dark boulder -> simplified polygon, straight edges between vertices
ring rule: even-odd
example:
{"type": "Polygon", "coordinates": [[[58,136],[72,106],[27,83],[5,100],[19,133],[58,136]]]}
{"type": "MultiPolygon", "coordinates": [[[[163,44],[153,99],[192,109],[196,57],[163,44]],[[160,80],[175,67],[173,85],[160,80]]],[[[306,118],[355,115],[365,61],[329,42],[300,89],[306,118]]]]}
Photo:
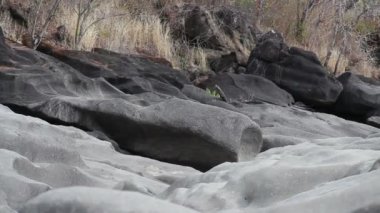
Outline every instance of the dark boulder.
{"type": "Polygon", "coordinates": [[[243,66],[239,66],[235,71],[235,73],[240,74],[246,73],[246,69],[247,71],[246,67],[243,66]]]}
{"type": "Polygon", "coordinates": [[[212,30],[214,30],[210,24],[212,18],[208,12],[199,6],[194,6],[189,12],[186,17],[184,23],[185,35],[188,40],[193,44],[197,45],[201,44],[201,45],[212,49],[221,50],[222,46],[222,43],[217,34],[212,30]]]}
{"type": "Polygon", "coordinates": [[[281,33],[274,30],[270,30],[272,31],[269,31],[265,33],[260,35],[257,39],[257,43],[261,43],[266,41],[269,40],[275,41],[277,42],[284,43],[285,41],[281,33]]]}
{"type": "Polygon", "coordinates": [[[20,55],[16,54],[16,52],[6,44],[6,40],[2,29],[0,26],[0,64],[3,66],[8,67],[17,66],[17,62],[27,63],[29,62],[28,58],[27,58],[22,55],[20,55]]]}
{"type": "Polygon", "coordinates": [[[260,149],[262,141],[261,132],[256,123],[242,114],[198,103],[194,101],[180,99],[167,95],[158,94],[161,90],[147,86],[147,92],[137,95],[127,95],[102,78],[102,71],[109,77],[116,79],[118,75],[126,77],[135,76],[139,79],[142,85],[151,85],[155,82],[163,88],[177,88],[178,94],[182,94],[179,88],[188,81],[176,71],[165,67],[166,72],[160,67],[135,58],[130,59],[126,56],[114,57],[100,54],[85,52],[66,52],[71,54],[69,59],[81,72],[58,60],[34,50],[15,45],[9,46],[0,38],[0,103],[7,105],[17,112],[38,117],[55,124],[75,126],[87,131],[102,133],[102,138],[109,138],[117,143],[122,149],[159,160],[191,166],[204,170],[227,161],[251,160],[260,149]],[[81,73],[91,74],[92,78],[86,77],[81,73]],[[124,70],[128,74],[121,74],[124,70]]]}
{"type": "Polygon", "coordinates": [[[365,47],[370,53],[375,60],[375,63],[376,61],[377,65],[380,65],[380,31],[376,32],[373,32],[366,36],[366,43],[365,41],[366,46],[365,47]]]}
{"type": "Polygon", "coordinates": [[[296,100],[301,101],[313,106],[324,106],[334,104],[342,90],[342,86],[339,81],[329,74],[327,70],[323,67],[314,53],[293,47],[289,47],[284,43],[282,38],[276,32],[270,32],[265,34],[251,54],[246,72],[249,74],[259,75],[269,79],[285,90],[292,94],[296,100]]]}
{"type": "Polygon", "coordinates": [[[239,65],[238,62],[237,56],[235,52],[232,52],[232,53],[224,55],[215,59],[211,60],[210,65],[211,69],[215,72],[217,73],[224,72],[235,73],[239,65]]]}
{"type": "Polygon", "coordinates": [[[257,27],[253,24],[253,17],[246,13],[241,10],[230,7],[224,6],[220,6],[222,7],[217,7],[211,10],[211,12],[215,18],[218,23],[219,27],[223,30],[223,32],[231,38],[235,37],[237,32],[238,34],[239,32],[241,40],[246,40],[250,41],[254,40],[256,35],[259,31],[257,27]]]}
{"type": "Polygon", "coordinates": [[[65,26],[66,25],[59,25],[61,26],[57,27],[55,34],[54,32],[54,37],[56,41],[61,42],[65,41],[68,33],[67,34],[67,30],[65,26]]]}
{"type": "Polygon", "coordinates": [[[367,78],[350,72],[346,72],[339,76],[338,79],[342,84],[344,88],[342,93],[336,104],[335,109],[338,112],[361,117],[365,119],[369,116],[375,111],[380,109],[380,81],[373,79],[367,78]]]}
{"type": "Polygon", "coordinates": [[[256,58],[267,62],[275,62],[286,56],[289,49],[289,48],[285,43],[283,38],[281,34],[275,31],[270,31],[258,37],[258,43],[253,51],[251,52],[248,63],[256,58]]]}
{"type": "Polygon", "coordinates": [[[4,33],[1,27],[0,28],[0,45],[1,47],[5,47],[6,46],[5,43],[5,38],[4,33]]]}
{"type": "MultiPolygon", "coordinates": [[[[3,31],[1,27],[0,28],[0,48],[4,49],[4,52],[8,52],[10,48],[6,45],[5,40],[4,32],[3,31]]],[[[2,54],[2,58],[3,57],[7,56],[7,54],[2,54]]],[[[0,59],[1,61],[1,57],[0,59]]]]}
{"type": "Polygon", "coordinates": [[[240,64],[246,63],[249,55],[249,50],[251,50],[253,46],[257,29],[254,25],[252,17],[238,10],[228,7],[211,7],[201,6],[194,4],[184,4],[182,5],[171,5],[164,8],[162,14],[162,18],[168,23],[174,38],[180,41],[186,40],[190,45],[197,46],[213,50],[217,50],[223,52],[222,54],[230,52],[235,52],[240,64]]]}
{"type": "Polygon", "coordinates": [[[277,86],[272,82],[264,78],[259,76],[240,74],[221,74],[217,75],[210,79],[210,87],[212,88],[217,86],[222,90],[223,94],[227,100],[227,102],[257,103],[261,103],[264,102],[282,106],[288,106],[295,102],[294,101],[293,97],[288,93],[277,86]]]}
{"type": "Polygon", "coordinates": [[[182,5],[175,5],[164,8],[162,16],[167,20],[176,38],[183,38],[183,36],[195,44],[201,44],[201,45],[211,49],[217,49],[229,47],[223,37],[227,37],[237,42],[244,46],[247,42],[252,42],[258,30],[254,25],[251,17],[239,10],[229,7],[221,6],[223,7],[214,7],[210,8],[193,4],[186,4],[182,5]]]}

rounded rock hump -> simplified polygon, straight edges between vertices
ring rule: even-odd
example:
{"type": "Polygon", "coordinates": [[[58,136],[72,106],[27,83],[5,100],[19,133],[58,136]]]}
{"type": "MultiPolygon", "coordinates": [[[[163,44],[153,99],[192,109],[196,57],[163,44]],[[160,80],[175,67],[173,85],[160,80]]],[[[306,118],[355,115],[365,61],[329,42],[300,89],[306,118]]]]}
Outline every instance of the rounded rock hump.
{"type": "Polygon", "coordinates": [[[372,124],[377,123],[375,118],[378,117],[378,112],[380,108],[380,81],[373,79],[367,78],[363,76],[354,74],[355,73],[347,72],[339,76],[338,79],[342,84],[344,88],[342,93],[340,97],[335,105],[335,111],[338,113],[343,114],[354,117],[358,117],[364,120],[371,117],[373,118],[367,121],[372,124]]]}

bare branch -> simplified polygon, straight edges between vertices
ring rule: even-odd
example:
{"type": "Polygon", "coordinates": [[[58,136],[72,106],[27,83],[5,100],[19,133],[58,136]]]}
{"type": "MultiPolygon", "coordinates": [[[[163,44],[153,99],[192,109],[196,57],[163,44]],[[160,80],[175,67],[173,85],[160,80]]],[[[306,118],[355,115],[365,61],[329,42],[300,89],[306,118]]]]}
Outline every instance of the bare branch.
{"type": "Polygon", "coordinates": [[[36,0],[35,3],[37,4],[36,9],[35,7],[36,12],[33,22],[32,29],[32,33],[31,33],[33,37],[35,34],[35,32],[38,19],[41,16],[39,15],[42,3],[42,0],[36,0]]]}
{"type": "Polygon", "coordinates": [[[55,0],[55,1],[52,7],[48,13],[48,17],[46,19],[44,25],[43,25],[41,30],[39,34],[37,35],[37,39],[38,39],[36,43],[35,44],[34,49],[36,49],[38,47],[42,40],[42,38],[46,31],[49,25],[56,13],[58,9],[61,2],[61,0],[55,0]]]}

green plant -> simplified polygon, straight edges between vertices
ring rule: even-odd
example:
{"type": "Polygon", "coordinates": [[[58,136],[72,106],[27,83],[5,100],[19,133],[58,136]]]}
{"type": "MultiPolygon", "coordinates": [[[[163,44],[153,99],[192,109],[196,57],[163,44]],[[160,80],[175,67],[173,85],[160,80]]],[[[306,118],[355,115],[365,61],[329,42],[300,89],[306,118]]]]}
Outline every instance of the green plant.
{"type": "Polygon", "coordinates": [[[206,88],[206,92],[210,95],[217,98],[221,98],[221,96],[217,90],[215,89],[206,88]]]}

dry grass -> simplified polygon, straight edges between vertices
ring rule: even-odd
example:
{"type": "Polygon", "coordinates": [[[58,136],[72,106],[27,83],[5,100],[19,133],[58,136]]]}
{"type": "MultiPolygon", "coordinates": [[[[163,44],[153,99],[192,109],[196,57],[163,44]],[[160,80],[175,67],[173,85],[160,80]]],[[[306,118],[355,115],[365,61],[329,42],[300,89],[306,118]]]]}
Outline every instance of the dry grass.
{"type": "MultiPolygon", "coordinates": [[[[149,1],[144,2],[135,0],[128,1],[118,0],[112,0],[108,1],[102,1],[100,6],[101,10],[94,10],[89,19],[87,25],[95,20],[100,16],[109,17],[90,28],[83,38],[79,49],[86,50],[90,50],[94,47],[99,47],[123,53],[142,53],[152,56],[165,58],[171,62],[175,68],[190,70],[196,69],[199,71],[208,71],[209,68],[207,60],[207,56],[202,48],[198,47],[191,47],[184,43],[178,43],[172,39],[169,27],[164,23],[162,23],[159,14],[153,12],[157,6],[157,2],[163,5],[171,3],[179,3],[182,1],[176,0],[167,0],[159,2],[149,1]],[[114,17],[115,13],[124,15],[114,17]],[[144,11],[141,11],[141,5],[144,5],[144,11]]],[[[58,25],[62,24],[66,26],[71,38],[74,38],[74,34],[76,26],[76,14],[74,11],[73,4],[69,2],[62,6],[59,16],[58,25]]],[[[69,43],[69,46],[73,46],[73,39],[69,43]]]]}
{"type": "MultiPolygon", "coordinates": [[[[100,17],[108,17],[96,25],[88,29],[79,48],[85,50],[90,50],[94,47],[99,47],[125,53],[138,52],[168,59],[177,68],[193,70],[195,66],[198,70],[205,71],[209,70],[206,51],[200,47],[191,47],[173,40],[168,27],[159,18],[159,9],[169,4],[194,3],[206,5],[238,5],[255,14],[255,0],[127,0],[114,0],[100,1],[101,4],[89,17],[87,25],[100,17]],[[116,14],[124,14],[123,16],[112,17],[116,14]]],[[[260,27],[263,31],[271,29],[275,29],[283,33],[288,43],[315,52],[323,63],[326,58],[333,37],[334,19],[334,7],[329,6],[329,1],[316,7],[307,18],[304,31],[301,38],[295,37],[297,6],[295,0],[266,0],[260,27]]],[[[372,63],[367,53],[362,51],[360,44],[360,36],[377,25],[364,22],[360,22],[346,37],[339,37],[336,45],[333,49],[331,58],[327,68],[333,72],[340,55],[337,73],[343,73],[348,67],[367,76],[377,76],[379,71],[372,63]]],[[[77,0],[65,0],[53,26],[65,25],[70,35],[68,45],[73,47],[73,41],[76,24],[76,14],[74,10],[77,0]]],[[[0,23],[9,38],[20,40],[22,29],[12,22],[6,14],[0,17],[0,23]]],[[[358,14],[359,10],[353,10],[345,14],[344,20],[350,23],[358,14]]],[[[242,47],[244,53],[249,54],[251,46],[242,47]]]]}
{"type": "Polygon", "coordinates": [[[161,23],[159,17],[155,15],[144,15],[133,17],[127,14],[127,16],[110,19],[101,24],[98,29],[100,34],[98,42],[98,45],[106,47],[110,49],[122,52],[131,51],[143,52],[149,55],[166,58],[177,66],[177,59],[175,55],[174,43],[171,38],[170,33],[170,29],[165,25],[161,23]]]}
{"type": "MultiPolygon", "coordinates": [[[[209,71],[207,59],[207,55],[201,47],[191,47],[184,43],[179,43],[173,40],[171,36],[169,27],[162,23],[156,10],[170,4],[193,3],[208,5],[219,5],[223,4],[232,5],[234,1],[226,0],[221,1],[199,0],[147,0],[143,1],[139,0],[112,0],[108,1],[102,1],[100,7],[101,11],[95,10],[89,19],[89,23],[101,16],[110,17],[89,29],[78,49],[89,50],[95,47],[100,47],[124,53],[139,52],[153,56],[166,58],[167,60],[171,61],[174,67],[188,70],[209,71]],[[125,15],[118,17],[111,17],[116,13],[125,15]]],[[[73,39],[74,36],[76,19],[76,15],[73,7],[75,0],[70,0],[63,5],[58,22],[66,26],[73,39]]],[[[250,49],[242,47],[239,47],[249,56],[250,49]]],[[[233,42],[225,38],[225,42],[233,46],[233,42]]]]}
{"type": "Polygon", "coordinates": [[[206,51],[200,47],[191,47],[193,48],[189,48],[188,55],[189,55],[189,59],[188,59],[192,64],[189,65],[192,67],[196,67],[201,71],[207,71],[210,69],[208,64],[206,51]]]}
{"type": "MultiPolygon", "coordinates": [[[[127,5],[121,0],[103,1],[99,7],[102,12],[94,11],[88,21],[87,26],[100,16],[107,18],[92,27],[88,30],[83,39],[78,49],[90,50],[94,47],[100,47],[123,53],[142,52],[148,55],[165,58],[173,63],[174,67],[179,67],[179,60],[175,49],[175,45],[170,34],[170,30],[166,25],[161,23],[159,16],[155,14],[141,13],[134,15],[137,5],[132,1],[127,5]],[[114,16],[115,12],[121,16],[114,16]]],[[[73,39],[74,36],[76,19],[76,15],[73,9],[73,4],[67,4],[61,11],[61,21],[67,28],[73,39]]]]}
{"type": "Polygon", "coordinates": [[[12,40],[17,42],[21,42],[21,37],[22,35],[25,31],[26,30],[11,19],[8,13],[0,13],[0,25],[2,28],[6,37],[12,40]]]}
{"type": "MultiPolygon", "coordinates": [[[[127,1],[117,0],[112,0],[105,3],[101,7],[105,13],[110,13],[115,12],[115,7],[121,8],[132,15],[110,19],[103,22],[89,31],[86,36],[82,45],[82,49],[91,49],[94,45],[121,52],[133,52],[137,50],[142,50],[154,56],[163,57],[171,61],[177,68],[190,69],[197,67],[201,70],[209,70],[205,51],[199,47],[188,47],[183,44],[179,45],[174,42],[170,35],[168,27],[160,21],[158,14],[154,13],[156,9],[169,4],[192,3],[207,5],[238,5],[250,9],[254,11],[255,1],[247,0],[225,0],[221,1],[205,0],[147,0],[143,1],[139,0],[131,0],[127,1]],[[144,5],[143,9],[140,5],[144,5]]],[[[295,33],[297,14],[297,5],[295,0],[286,0],[282,1],[268,0],[263,11],[263,18],[261,27],[263,30],[276,29],[284,33],[285,38],[289,43],[315,52],[323,63],[326,58],[327,53],[330,48],[333,35],[334,13],[334,7],[331,7],[328,3],[319,5],[316,9],[311,12],[306,21],[305,28],[302,38],[296,38],[295,33]]],[[[342,38],[337,44],[332,51],[331,59],[328,64],[328,69],[333,73],[339,58],[339,64],[337,68],[337,74],[344,72],[349,66],[361,73],[367,76],[377,76],[378,70],[371,62],[367,53],[363,52],[360,46],[359,39],[353,34],[348,34],[343,45],[342,38]],[[357,61],[353,64],[349,61],[357,61]],[[343,54],[340,53],[344,50],[343,54]]],[[[358,15],[356,10],[345,15],[347,20],[351,20],[358,15]]],[[[70,18],[74,14],[68,14],[64,24],[68,26],[73,22],[70,18]]],[[[249,55],[250,48],[242,49],[249,55]]],[[[94,18],[100,14],[95,14],[94,18]]]]}

